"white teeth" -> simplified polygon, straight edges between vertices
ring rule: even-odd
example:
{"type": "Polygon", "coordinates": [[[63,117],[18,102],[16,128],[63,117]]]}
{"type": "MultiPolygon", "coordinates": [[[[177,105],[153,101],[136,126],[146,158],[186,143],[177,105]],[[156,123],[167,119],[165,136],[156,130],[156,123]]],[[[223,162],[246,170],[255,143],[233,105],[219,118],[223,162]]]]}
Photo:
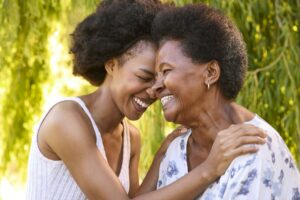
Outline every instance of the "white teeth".
{"type": "Polygon", "coordinates": [[[134,101],[140,106],[144,108],[146,108],[150,105],[146,103],[139,99],[140,98],[134,97],[134,101]]]}
{"type": "Polygon", "coordinates": [[[167,95],[169,96],[165,96],[161,98],[161,102],[164,107],[170,100],[174,98],[174,96],[172,95],[167,95]]]}

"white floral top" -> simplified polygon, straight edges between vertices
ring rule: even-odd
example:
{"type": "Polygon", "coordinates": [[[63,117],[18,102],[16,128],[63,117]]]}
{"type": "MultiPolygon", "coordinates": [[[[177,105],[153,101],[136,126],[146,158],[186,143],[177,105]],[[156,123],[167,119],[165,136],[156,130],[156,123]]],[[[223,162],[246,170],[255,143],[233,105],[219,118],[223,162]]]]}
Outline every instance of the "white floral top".
{"type": "MultiPolygon", "coordinates": [[[[216,181],[209,186],[197,199],[200,200],[217,200],[222,199],[231,200],[236,199],[259,200],[300,200],[300,175],[298,170],[286,145],[278,133],[265,121],[256,115],[254,119],[245,123],[254,125],[267,131],[268,135],[266,144],[262,145],[257,153],[240,156],[234,160],[224,174],[216,181]]],[[[159,176],[157,184],[157,189],[161,188],[173,182],[188,173],[186,150],[188,137],[190,136],[191,130],[185,134],[174,139],[168,148],[165,156],[160,165],[159,176]]]]}

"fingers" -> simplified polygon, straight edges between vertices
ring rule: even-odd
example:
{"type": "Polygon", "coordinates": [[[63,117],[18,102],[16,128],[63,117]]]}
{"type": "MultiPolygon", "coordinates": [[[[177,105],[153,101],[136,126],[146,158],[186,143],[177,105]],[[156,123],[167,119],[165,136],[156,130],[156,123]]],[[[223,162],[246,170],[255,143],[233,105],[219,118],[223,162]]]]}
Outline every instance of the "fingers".
{"type": "Polygon", "coordinates": [[[224,149],[220,148],[222,147],[217,147],[218,151],[216,151],[212,150],[209,155],[206,161],[205,162],[210,164],[207,164],[215,169],[216,169],[216,174],[219,176],[221,176],[225,171],[233,160],[239,156],[247,154],[257,153],[258,149],[255,145],[243,145],[233,149],[234,148],[224,149]]]}
{"type": "Polygon", "coordinates": [[[234,124],[236,125],[232,125],[228,128],[222,131],[222,132],[226,133],[230,135],[237,134],[253,135],[257,135],[265,138],[266,134],[264,130],[257,127],[253,125],[249,124],[234,124]]]}
{"type": "MultiPolygon", "coordinates": [[[[227,153],[231,153],[232,151],[236,151],[236,149],[243,150],[244,148],[243,146],[249,144],[245,148],[248,150],[250,144],[263,144],[267,141],[265,141],[266,135],[265,131],[259,128],[252,125],[244,124],[240,125],[233,125],[226,129],[225,130],[226,133],[223,132],[217,135],[215,142],[218,150],[223,152],[227,154],[227,153]],[[238,148],[242,147],[241,149],[238,148]]],[[[251,147],[250,145],[250,150],[253,150],[253,146],[251,147]]]]}
{"type": "Polygon", "coordinates": [[[232,151],[228,153],[228,157],[232,160],[237,157],[243,155],[247,154],[256,153],[258,151],[258,147],[257,147],[254,145],[245,145],[241,146],[237,148],[232,150],[232,151]]]}
{"type": "Polygon", "coordinates": [[[264,138],[267,136],[266,132],[264,130],[252,125],[248,126],[244,126],[239,128],[233,135],[241,135],[254,136],[258,136],[264,138]]]}
{"type": "Polygon", "coordinates": [[[250,144],[265,144],[266,142],[267,141],[263,138],[256,136],[241,136],[241,137],[231,140],[226,141],[223,145],[224,147],[224,149],[234,149],[239,147],[243,145],[250,144]]]}
{"type": "Polygon", "coordinates": [[[257,136],[242,136],[238,138],[235,143],[237,147],[238,146],[239,146],[247,144],[263,144],[267,141],[265,139],[257,136]]]}
{"type": "Polygon", "coordinates": [[[258,147],[254,146],[257,145],[264,144],[265,142],[266,135],[265,131],[259,128],[249,124],[239,124],[237,125],[232,125],[228,128],[218,133],[214,143],[208,157],[207,162],[209,163],[217,169],[217,174],[222,174],[228,166],[232,161],[234,159],[239,156],[247,154],[255,153],[258,151],[258,147]]]}
{"type": "Polygon", "coordinates": [[[246,136],[256,136],[261,138],[265,138],[267,136],[266,132],[262,129],[259,128],[252,125],[246,124],[240,124],[238,125],[232,125],[228,128],[218,133],[217,138],[218,136],[220,140],[236,140],[241,137],[246,136]]]}
{"type": "Polygon", "coordinates": [[[230,125],[227,129],[222,130],[219,134],[221,134],[230,135],[239,131],[241,131],[249,129],[255,127],[255,126],[248,124],[234,124],[230,125]]]}
{"type": "Polygon", "coordinates": [[[181,133],[185,133],[188,129],[184,126],[180,125],[182,126],[177,127],[176,130],[181,133]]]}
{"type": "Polygon", "coordinates": [[[168,135],[172,138],[174,138],[183,134],[187,132],[189,130],[187,128],[183,126],[180,126],[178,127],[171,133],[168,135]]]}

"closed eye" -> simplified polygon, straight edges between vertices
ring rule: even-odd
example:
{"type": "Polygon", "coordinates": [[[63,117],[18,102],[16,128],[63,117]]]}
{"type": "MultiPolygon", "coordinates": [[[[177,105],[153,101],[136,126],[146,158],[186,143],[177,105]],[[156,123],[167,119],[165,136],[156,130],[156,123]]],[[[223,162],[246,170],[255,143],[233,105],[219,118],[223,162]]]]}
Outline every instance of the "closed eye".
{"type": "Polygon", "coordinates": [[[153,81],[155,76],[154,72],[150,71],[149,69],[145,67],[146,68],[141,67],[140,69],[139,67],[139,72],[135,74],[141,81],[145,82],[149,82],[153,81]]]}
{"type": "Polygon", "coordinates": [[[137,74],[137,77],[141,80],[145,82],[149,82],[153,80],[153,77],[148,77],[138,76],[137,74]]]}
{"type": "Polygon", "coordinates": [[[162,74],[163,72],[163,76],[164,75],[168,74],[171,70],[170,68],[165,68],[167,69],[163,69],[162,74]]]}

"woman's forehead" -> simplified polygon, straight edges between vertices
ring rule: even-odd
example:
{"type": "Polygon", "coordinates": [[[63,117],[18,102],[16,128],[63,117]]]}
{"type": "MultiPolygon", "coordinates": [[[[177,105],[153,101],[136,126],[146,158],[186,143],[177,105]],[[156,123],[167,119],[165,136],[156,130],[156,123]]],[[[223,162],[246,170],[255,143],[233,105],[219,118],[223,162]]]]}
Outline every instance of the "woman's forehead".
{"type": "Polygon", "coordinates": [[[182,50],[182,44],[180,41],[176,40],[167,40],[169,41],[165,41],[160,47],[157,53],[156,61],[157,63],[172,62],[180,62],[184,60],[189,60],[189,58],[185,56],[185,55],[182,50]]]}

